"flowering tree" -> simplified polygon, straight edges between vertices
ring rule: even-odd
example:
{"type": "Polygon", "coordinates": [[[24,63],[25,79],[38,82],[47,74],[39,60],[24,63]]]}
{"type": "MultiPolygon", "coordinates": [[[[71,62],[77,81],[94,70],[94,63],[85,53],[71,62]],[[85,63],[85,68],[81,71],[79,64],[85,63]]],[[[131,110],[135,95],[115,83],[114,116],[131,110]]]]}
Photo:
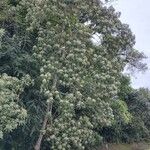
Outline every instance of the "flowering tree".
{"type": "Polygon", "coordinates": [[[29,76],[27,76],[21,80],[17,79],[18,78],[8,76],[7,74],[2,74],[4,75],[0,76],[0,96],[1,94],[0,101],[0,138],[3,138],[3,134],[6,132],[11,132],[12,130],[25,123],[25,120],[27,116],[27,113],[25,109],[18,104],[19,96],[20,92],[24,91],[23,90],[24,85],[26,85],[30,83],[30,80],[29,76]]]}
{"type": "Polygon", "coordinates": [[[103,126],[110,125],[113,118],[113,113],[109,103],[117,93],[117,88],[119,84],[117,80],[126,63],[127,55],[133,50],[132,48],[134,44],[134,37],[128,27],[120,22],[119,17],[112,7],[108,8],[104,7],[102,3],[97,1],[65,0],[55,0],[51,1],[47,0],[41,1],[40,0],[34,1],[24,0],[20,2],[18,9],[27,9],[26,20],[28,32],[38,31],[37,44],[33,47],[34,57],[38,59],[40,70],[41,91],[47,98],[47,105],[45,117],[41,129],[39,137],[35,146],[35,150],[39,150],[44,134],[52,149],[83,149],[87,148],[86,146],[94,145],[97,140],[102,138],[95,132],[95,129],[103,126]],[[100,41],[97,45],[93,44],[92,39],[96,35],[100,41]],[[121,57],[122,54],[126,54],[126,56],[121,57]]]}
{"type": "MultiPolygon", "coordinates": [[[[42,123],[38,122],[40,125],[38,138],[34,148],[36,150],[40,150],[42,142],[46,142],[50,148],[56,150],[89,149],[102,141],[102,136],[96,131],[104,126],[108,126],[112,123],[114,116],[111,104],[118,92],[119,80],[118,80],[124,68],[127,64],[136,64],[137,58],[132,61],[135,55],[131,55],[133,51],[134,37],[127,25],[121,23],[119,19],[119,13],[116,13],[113,7],[107,8],[102,2],[95,0],[20,0],[16,6],[11,8],[16,18],[23,24],[18,24],[26,28],[25,35],[36,35],[36,39],[33,40],[34,45],[32,49],[33,56],[37,63],[40,73],[36,75],[34,82],[40,90],[40,94],[45,98],[44,104],[43,111],[45,115],[42,119],[42,123]],[[94,37],[98,41],[97,43],[93,42],[94,37]]],[[[140,59],[144,57],[135,52],[140,59]]]]}

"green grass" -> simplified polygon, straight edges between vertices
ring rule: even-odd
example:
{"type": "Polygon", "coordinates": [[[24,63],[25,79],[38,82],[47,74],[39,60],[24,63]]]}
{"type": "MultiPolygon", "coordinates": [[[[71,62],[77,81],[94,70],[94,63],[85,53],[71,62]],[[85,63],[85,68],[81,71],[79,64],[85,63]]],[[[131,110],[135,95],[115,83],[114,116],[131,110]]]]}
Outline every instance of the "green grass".
{"type": "Polygon", "coordinates": [[[150,142],[149,144],[147,143],[134,143],[132,144],[109,144],[109,148],[107,149],[105,148],[99,150],[150,150],[150,142]]]}

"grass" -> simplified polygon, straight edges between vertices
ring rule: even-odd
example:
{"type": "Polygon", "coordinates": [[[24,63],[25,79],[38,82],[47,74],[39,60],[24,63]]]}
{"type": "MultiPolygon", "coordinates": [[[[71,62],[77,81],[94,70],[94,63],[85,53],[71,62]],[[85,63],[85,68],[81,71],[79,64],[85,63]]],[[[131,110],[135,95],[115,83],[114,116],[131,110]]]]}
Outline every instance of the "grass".
{"type": "Polygon", "coordinates": [[[110,144],[108,147],[108,149],[104,148],[100,149],[101,150],[150,150],[150,143],[134,143],[132,144],[110,144]]]}

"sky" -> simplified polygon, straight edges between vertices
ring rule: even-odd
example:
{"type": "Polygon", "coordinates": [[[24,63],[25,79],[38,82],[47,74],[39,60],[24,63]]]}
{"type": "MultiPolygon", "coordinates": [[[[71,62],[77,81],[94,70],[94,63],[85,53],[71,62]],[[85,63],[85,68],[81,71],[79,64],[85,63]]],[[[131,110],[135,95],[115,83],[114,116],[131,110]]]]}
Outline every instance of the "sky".
{"type": "Polygon", "coordinates": [[[136,41],[135,48],[139,50],[140,51],[144,52],[147,57],[149,57],[144,61],[148,64],[147,65],[149,68],[145,73],[137,73],[137,72],[132,75],[132,86],[135,88],[143,87],[148,88],[150,89],[150,4],[150,0],[115,0],[117,1],[113,4],[116,9],[116,10],[121,12],[121,19],[123,23],[128,23],[132,31],[135,35],[136,37],[136,41]]]}

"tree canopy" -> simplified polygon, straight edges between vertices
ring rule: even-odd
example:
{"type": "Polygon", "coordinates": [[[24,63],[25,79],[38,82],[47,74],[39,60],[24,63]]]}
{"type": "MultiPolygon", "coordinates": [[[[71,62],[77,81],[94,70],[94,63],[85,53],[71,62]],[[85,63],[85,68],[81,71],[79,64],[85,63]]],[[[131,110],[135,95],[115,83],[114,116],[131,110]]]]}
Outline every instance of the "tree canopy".
{"type": "Polygon", "coordinates": [[[11,147],[18,149],[36,149],[34,150],[47,149],[62,150],[91,149],[100,145],[103,140],[103,135],[99,132],[105,127],[109,127],[121,120],[121,122],[128,123],[132,117],[128,111],[128,107],[124,98],[131,89],[128,85],[128,78],[122,76],[122,72],[127,65],[141,70],[147,68],[141,61],[145,56],[133,48],[135,42],[135,38],[128,25],[122,23],[119,18],[120,14],[111,6],[107,8],[103,2],[95,0],[17,0],[13,1],[9,0],[2,0],[0,13],[0,74],[0,92],[2,96],[0,100],[1,105],[0,110],[1,123],[0,128],[0,138],[4,134],[3,142],[7,139],[8,134],[12,140],[11,147]],[[94,36],[98,41],[98,43],[93,42],[94,36]],[[23,138],[20,142],[19,136],[23,138]],[[127,86],[122,86],[124,82],[127,86]]]}

